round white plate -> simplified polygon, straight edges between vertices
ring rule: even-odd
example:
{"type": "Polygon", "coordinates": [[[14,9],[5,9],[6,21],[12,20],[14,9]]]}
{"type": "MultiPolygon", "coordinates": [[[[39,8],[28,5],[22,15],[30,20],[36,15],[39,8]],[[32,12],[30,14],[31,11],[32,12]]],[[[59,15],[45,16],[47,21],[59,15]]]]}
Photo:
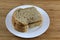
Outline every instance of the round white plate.
{"type": "Polygon", "coordinates": [[[36,6],[30,5],[21,5],[23,6],[19,6],[13,9],[7,14],[6,20],[5,23],[6,21],[6,26],[9,31],[13,34],[19,37],[26,38],[33,38],[38,36],[42,34],[48,29],[50,22],[50,20],[48,14],[42,9],[36,6]],[[15,10],[20,8],[24,8],[22,9],[27,8],[29,7],[34,7],[39,11],[43,18],[43,23],[42,21],[41,27],[38,27],[27,30],[29,31],[24,33],[16,31],[13,26],[12,23],[12,16],[15,10]]]}

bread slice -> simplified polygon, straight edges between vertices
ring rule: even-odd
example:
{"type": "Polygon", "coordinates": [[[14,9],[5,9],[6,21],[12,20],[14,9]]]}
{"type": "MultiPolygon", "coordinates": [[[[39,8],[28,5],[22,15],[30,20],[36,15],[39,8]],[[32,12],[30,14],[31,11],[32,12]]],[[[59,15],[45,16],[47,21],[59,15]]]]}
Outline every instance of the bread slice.
{"type": "Polygon", "coordinates": [[[39,12],[33,7],[29,7],[31,8],[21,9],[19,9],[15,11],[13,15],[14,15],[17,20],[23,24],[26,25],[29,23],[36,22],[36,21],[40,21],[41,20],[41,16],[39,12]]]}
{"type": "Polygon", "coordinates": [[[36,26],[41,26],[41,21],[36,21],[38,22],[34,22],[29,24],[29,28],[38,27],[36,26]]]}
{"type": "Polygon", "coordinates": [[[42,21],[41,14],[35,9],[37,8],[31,7],[29,8],[21,9],[21,8],[16,10],[13,15],[14,21],[13,20],[13,24],[15,28],[15,29],[19,30],[23,32],[26,32],[30,26],[31,27],[38,26],[40,23],[41,25],[41,19],[42,21]],[[37,21],[38,21],[38,22],[37,23],[37,21]]]}
{"type": "Polygon", "coordinates": [[[14,29],[16,29],[18,31],[23,32],[27,32],[28,29],[28,25],[24,25],[17,20],[12,16],[12,23],[14,27],[14,29]]]}

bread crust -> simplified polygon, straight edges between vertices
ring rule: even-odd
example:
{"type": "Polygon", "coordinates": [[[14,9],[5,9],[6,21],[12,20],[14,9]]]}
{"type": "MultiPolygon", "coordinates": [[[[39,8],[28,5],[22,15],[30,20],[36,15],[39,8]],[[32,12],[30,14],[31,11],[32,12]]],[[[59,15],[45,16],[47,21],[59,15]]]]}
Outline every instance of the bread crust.
{"type": "Polygon", "coordinates": [[[22,24],[12,16],[12,23],[14,27],[14,29],[15,29],[20,32],[27,32],[28,29],[28,25],[24,25],[22,24]]]}

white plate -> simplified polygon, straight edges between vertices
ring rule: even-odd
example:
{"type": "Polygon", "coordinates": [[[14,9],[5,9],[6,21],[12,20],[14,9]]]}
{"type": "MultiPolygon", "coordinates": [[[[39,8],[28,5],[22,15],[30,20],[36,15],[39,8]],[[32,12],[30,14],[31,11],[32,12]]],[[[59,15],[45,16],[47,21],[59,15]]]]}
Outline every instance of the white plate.
{"type": "Polygon", "coordinates": [[[50,22],[50,20],[48,14],[42,9],[36,6],[30,5],[21,5],[23,6],[19,6],[11,10],[8,14],[6,18],[6,26],[9,31],[13,34],[19,37],[26,38],[33,38],[38,36],[42,34],[48,29],[50,22]],[[15,30],[12,24],[12,20],[11,22],[12,18],[12,15],[16,9],[22,8],[25,9],[23,8],[28,8],[29,7],[34,7],[39,11],[43,18],[43,21],[41,27],[38,27],[30,29],[29,30],[28,32],[22,33],[15,30]]]}

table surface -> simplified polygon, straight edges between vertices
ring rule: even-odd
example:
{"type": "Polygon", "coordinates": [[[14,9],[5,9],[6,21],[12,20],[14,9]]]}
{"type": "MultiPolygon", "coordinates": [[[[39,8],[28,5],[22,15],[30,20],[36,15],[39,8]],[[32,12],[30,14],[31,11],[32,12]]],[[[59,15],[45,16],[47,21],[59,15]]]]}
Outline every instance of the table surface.
{"type": "Polygon", "coordinates": [[[0,40],[60,40],[60,1],[58,0],[0,0],[0,40]],[[35,5],[40,7],[44,9],[48,14],[50,18],[50,22],[51,20],[50,25],[50,26],[48,30],[42,35],[35,38],[27,39],[17,37],[10,33],[7,29],[5,24],[5,20],[6,16],[11,9],[18,6],[22,5],[26,5],[25,4],[35,5]]]}

